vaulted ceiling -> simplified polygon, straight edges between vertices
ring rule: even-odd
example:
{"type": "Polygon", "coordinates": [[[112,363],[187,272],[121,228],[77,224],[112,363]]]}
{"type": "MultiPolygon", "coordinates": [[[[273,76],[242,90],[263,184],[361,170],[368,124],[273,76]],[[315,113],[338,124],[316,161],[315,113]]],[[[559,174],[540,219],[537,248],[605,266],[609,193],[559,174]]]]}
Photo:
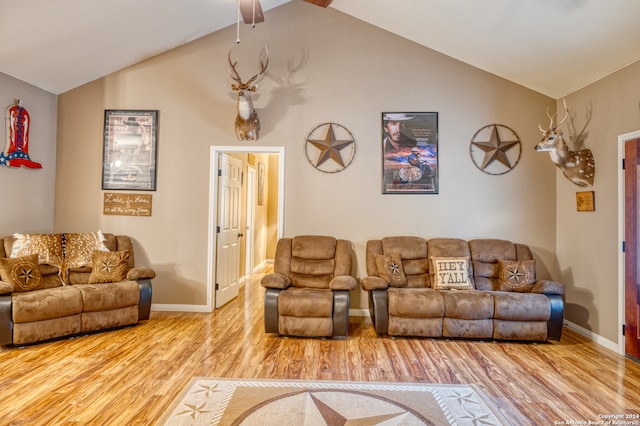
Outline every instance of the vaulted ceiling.
{"type": "MultiPolygon", "coordinates": [[[[628,0],[334,0],[330,7],[445,54],[554,98],[560,98],[640,59],[640,1],[628,0]]],[[[54,93],[58,94],[235,23],[237,19],[237,0],[186,0],[174,1],[140,0],[30,0],[5,2],[0,21],[0,71],[54,93]]],[[[260,0],[268,26],[268,10],[294,0],[260,0]]],[[[322,8],[306,3],[306,13],[324,13],[322,8]]]]}

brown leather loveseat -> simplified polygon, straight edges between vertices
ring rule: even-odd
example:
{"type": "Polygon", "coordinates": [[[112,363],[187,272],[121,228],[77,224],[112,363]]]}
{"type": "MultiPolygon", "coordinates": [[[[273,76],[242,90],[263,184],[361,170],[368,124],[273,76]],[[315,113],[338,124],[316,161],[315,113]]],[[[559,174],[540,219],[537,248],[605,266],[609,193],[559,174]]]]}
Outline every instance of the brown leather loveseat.
{"type": "Polygon", "coordinates": [[[352,248],[350,242],[329,236],[306,235],[280,239],[277,244],[274,262],[274,273],[264,276],[260,284],[265,287],[264,314],[265,332],[291,336],[324,337],[348,337],[349,291],[356,288],[357,283],[352,274],[352,248]]]}
{"type": "Polygon", "coordinates": [[[0,325],[0,345],[14,344],[19,345],[65,336],[130,325],[149,318],[152,292],[151,279],[155,277],[154,271],[145,267],[135,267],[132,241],[128,236],[96,233],[57,234],[18,234],[0,239],[0,325]]]}
{"type": "Polygon", "coordinates": [[[562,332],[564,286],[556,282],[536,279],[535,262],[529,246],[496,239],[478,239],[468,241],[450,238],[436,238],[428,240],[412,236],[399,236],[367,241],[366,266],[368,276],[361,280],[361,287],[369,293],[369,307],[376,332],[380,335],[539,341],[559,340],[562,332]]]}

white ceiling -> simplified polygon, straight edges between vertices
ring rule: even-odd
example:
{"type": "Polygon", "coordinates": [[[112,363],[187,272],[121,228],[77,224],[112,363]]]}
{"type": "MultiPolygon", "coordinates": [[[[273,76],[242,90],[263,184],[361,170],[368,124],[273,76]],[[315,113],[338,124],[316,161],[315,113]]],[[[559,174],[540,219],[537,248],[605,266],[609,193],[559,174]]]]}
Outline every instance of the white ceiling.
{"type": "MultiPolygon", "coordinates": [[[[640,0],[334,0],[331,7],[443,53],[557,99],[562,97],[640,59],[640,0]]],[[[235,23],[237,19],[237,0],[0,0],[3,12],[0,16],[0,71],[54,93],[58,94],[235,23]]],[[[268,10],[293,0],[261,0],[267,26],[269,21],[268,10]]],[[[308,13],[315,13],[317,6],[308,5],[308,13]]]]}

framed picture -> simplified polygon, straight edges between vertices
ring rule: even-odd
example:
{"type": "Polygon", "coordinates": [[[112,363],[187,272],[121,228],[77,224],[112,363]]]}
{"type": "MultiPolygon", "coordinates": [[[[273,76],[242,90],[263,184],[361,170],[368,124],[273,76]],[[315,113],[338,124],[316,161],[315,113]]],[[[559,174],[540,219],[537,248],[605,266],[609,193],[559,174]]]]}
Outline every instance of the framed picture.
{"type": "Polygon", "coordinates": [[[383,160],[382,171],[382,194],[438,194],[438,112],[403,113],[391,112],[382,112],[382,156],[383,160]]]}
{"type": "Polygon", "coordinates": [[[156,191],[156,178],[158,110],[105,110],[102,175],[102,190],[123,190],[156,191]]]}
{"type": "Polygon", "coordinates": [[[264,189],[265,177],[265,167],[264,163],[260,162],[258,164],[258,200],[257,204],[260,205],[264,205],[264,195],[265,187],[264,189]]]}

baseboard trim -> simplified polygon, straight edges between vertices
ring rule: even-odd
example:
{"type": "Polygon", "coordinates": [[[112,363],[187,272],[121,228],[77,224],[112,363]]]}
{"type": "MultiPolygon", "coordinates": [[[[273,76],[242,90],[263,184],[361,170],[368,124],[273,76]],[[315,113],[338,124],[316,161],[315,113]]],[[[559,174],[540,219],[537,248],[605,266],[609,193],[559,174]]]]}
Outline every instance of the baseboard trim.
{"type": "Polygon", "coordinates": [[[564,325],[569,329],[606,348],[620,354],[620,348],[619,344],[603,337],[597,334],[592,331],[582,327],[574,323],[565,320],[564,325]]]}
{"type": "Polygon", "coordinates": [[[210,313],[206,305],[198,305],[176,304],[152,304],[151,311],[177,312],[187,312],[206,313],[210,313]]]}

